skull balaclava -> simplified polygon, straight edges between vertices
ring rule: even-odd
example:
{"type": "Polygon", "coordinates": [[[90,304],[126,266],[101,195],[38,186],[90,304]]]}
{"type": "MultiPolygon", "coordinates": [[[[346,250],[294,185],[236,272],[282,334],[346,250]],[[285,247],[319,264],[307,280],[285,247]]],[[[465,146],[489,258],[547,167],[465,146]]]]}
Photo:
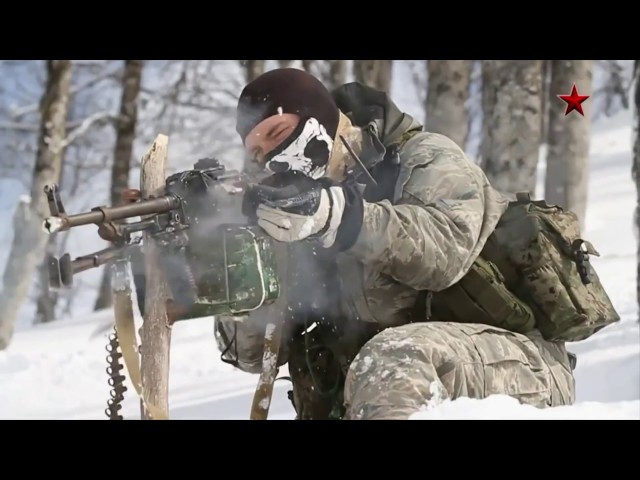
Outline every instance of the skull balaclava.
{"type": "Polygon", "coordinates": [[[265,167],[274,173],[297,171],[317,179],[325,174],[339,121],[339,110],[327,88],[315,77],[301,70],[289,68],[268,71],[244,87],[238,102],[236,129],[244,142],[250,131],[262,121],[274,115],[292,113],[300,116],[301,121],[293,133],[266,157],[265,167]]]}

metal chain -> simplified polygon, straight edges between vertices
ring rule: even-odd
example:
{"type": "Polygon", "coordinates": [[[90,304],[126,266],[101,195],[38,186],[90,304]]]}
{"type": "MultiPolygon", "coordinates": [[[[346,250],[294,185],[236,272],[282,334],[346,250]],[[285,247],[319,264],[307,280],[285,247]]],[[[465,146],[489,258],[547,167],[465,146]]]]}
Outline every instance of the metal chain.
{"type": "Polygon", "coordinates": [[[109,335],[109,342],[106,346],[106,349],[109,353],[106,358],[108,365],[106,371],[109,376],[109,384],[112,388],[110,392],[111,398],[107,401],[108,406],[105,410],[105,413],[110,420],[124,420],[120,412],[124,398],[124,392],[128,390],[124,383],[125,377],[122,372],[124,367],[121,361],[122,355],[117,334],[114,326],[114,332],[109,335]]]}

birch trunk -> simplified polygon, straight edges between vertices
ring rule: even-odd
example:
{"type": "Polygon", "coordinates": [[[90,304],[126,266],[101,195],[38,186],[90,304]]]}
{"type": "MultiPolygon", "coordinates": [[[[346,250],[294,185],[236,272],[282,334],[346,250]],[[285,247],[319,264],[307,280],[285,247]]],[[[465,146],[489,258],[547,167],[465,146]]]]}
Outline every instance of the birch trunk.
{"type": "Polygon", "coordinates": [[[574,111],[565,117],[566,103],[554,95],[570,92],[574,82],[580,95],[592,95],[592,74],[593,62],[589,60],[553,60],[551,64],[550,101],[549,109],[548,150],[546,162],[545,199],[550,203],[557,204],[576,213],[584,229],[588,195],[590,135],[591,129],[590,103],[588,98],[582,105],[585,117],[574,111]]]}
{"type": "Polygon", "coordinates": [[[473,62],[468,60],[427,60],[428,83],[425,109],[426,115],[425,130],[446,135],[464,149],[468,135],[469,115],[467,104],[473,62]]]}
{"type": "Polygon", "coordinates": [[[45,184],[59,183],[64,153],[72,73],[73,68],[71,60],[46,60],[47,76],[45,89],[40,106],[41,116],[39,136],[30,194],[30,199],[21,199],[14,216],[14,236],[3,278],[3,288],[0,294],[0,350],[6,349],[11,341],[20,310],[27,298],[39,265],[43,259],[48,238],[41,228],[42,222],[49,214],[48,204],[44,191],[45,184]]]}
{"type": "Polygon", "coordinates": [[[481,148],[482,166],[492,184],[498,189],[506,193],[525,191],[535,194],[537,165],[541,140],[541,114],[542,60],[486,60],[482,62],[483,96],[483,139],[481,148]]]}
{"type": "Polygon", "coordinates": [[[392,76],[392,60],[354,60],[354,73],[356,81],[364,84],[376,89],[389,93],[390,91],[392,76]]]}
{"type": "Polygon", "coordinates": [[[329,64],[329,70],[328,77],[326,81],[329,89],[334,89],[346,83],[347,75],[347,64],[345,60],[328,60],[329,64]]]}

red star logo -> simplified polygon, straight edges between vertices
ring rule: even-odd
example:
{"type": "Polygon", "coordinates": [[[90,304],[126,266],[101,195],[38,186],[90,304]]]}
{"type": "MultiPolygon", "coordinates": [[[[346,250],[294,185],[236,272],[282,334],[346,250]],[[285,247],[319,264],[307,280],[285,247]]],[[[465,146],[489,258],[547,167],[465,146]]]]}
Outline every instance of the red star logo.
{"type": "Polygon", "coordinates": [[[566,111],[565,112],[565,116],[569,114],[571,111],[575,110],[583,116],[584,114],[581,104],[591,96],[587,95],[579,95],[577,89],[576,85],[574,84],[571,91],[571,95],[558,95],[559,98],[567,103],[566,111]]]}

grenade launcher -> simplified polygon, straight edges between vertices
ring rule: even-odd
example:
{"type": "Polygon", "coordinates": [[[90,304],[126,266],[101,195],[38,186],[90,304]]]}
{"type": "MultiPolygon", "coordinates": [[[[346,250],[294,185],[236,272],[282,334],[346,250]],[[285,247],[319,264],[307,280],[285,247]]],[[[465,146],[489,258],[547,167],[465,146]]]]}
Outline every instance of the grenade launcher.
{"type": "Polygon", "coordinates": [[[279,285],[271,242],[257,227],[242,223],[240,188],[236,185],[243,180],[239,172],[229,171],[215,159],[202,159],[195,164],[193,169],[173,174],[166,179],[164,194],[156,198],[140,199],[139,192],[134,190],[129,202],[119,206],[97,207],[87,212],[69,215],[65,211],[56,184],[45,187],[51,216],[43,221],[43,229],[50,234],[89,224],[97,224],[99,236],[112,244],[109,248],[72,260],[68,253],[59,258],[48,257],[49,284],[52,289],[72,286],[74,274],[109,263],[129,262],[132,268],[139,306],[142,314],[145,283],[141,241],[141,232],[148,232],[160,247],[159,261],[172,294],[174,310],[173,321],[216,315],[241,315],[271,303],[279,296],[279,285]],[[141,220],[127,222],[137,217],[141,220]]]}

